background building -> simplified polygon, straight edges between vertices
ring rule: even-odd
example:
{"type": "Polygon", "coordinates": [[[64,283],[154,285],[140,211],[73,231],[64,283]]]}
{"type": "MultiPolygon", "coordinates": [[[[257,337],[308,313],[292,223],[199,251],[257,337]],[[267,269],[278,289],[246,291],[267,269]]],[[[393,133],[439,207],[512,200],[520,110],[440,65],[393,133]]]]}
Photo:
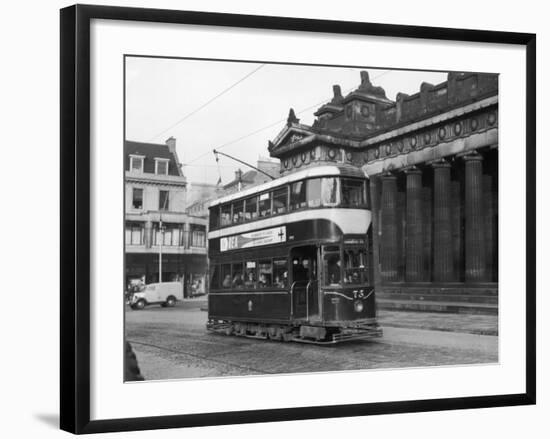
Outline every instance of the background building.
{"type": "Polygon", "coordinates": [[[400,93],[394,102],[387,98],[384,90],[371,84],[367,72],[361,72],[361,84],[344,98],[338,85],[334,86],[334,99],[317,109],[313,126],[303,125],[291,110],[285,127],[268,147],[272,157],[280,158],[282,175],[310,166],[332,163],[361,168],[370,178],[370,192],[373,215],[373,248],[379,305],[383,307],[481,313],[498,313],[498,75],[476,73],[449,73],[447,81],[436,85],[422,83],[419,92],[410,96],[400,93]]]}
{"type": "Polygon", "coordinates": [[[253,169],[243,172],[240,168],[235,171],[235,178],[223,186],[223,196],[250,187],[265,183],[272,180],[268,175],[277,178],[280,176],[280,164],[278,160],[276,161],[265,158],[260,158],[257,162],[256,167],[258,170],[253,169]]]}
{"type": "Polygon", "coordinates": [[[125,265],[127,285],[136,282],[150,283],[159,281],[159,260],[162,253],[162,281],[179,281],[183,283],[186,296],[204,293],[206,286],[206,274],[208,270],[206,251],[206,219],[186,213],[186,179],[181,170],[181,166],[176,151],[174,138],[170,138],[163,144],[156,144],[126,141],[124,146],[125,160],[125,265]]]}

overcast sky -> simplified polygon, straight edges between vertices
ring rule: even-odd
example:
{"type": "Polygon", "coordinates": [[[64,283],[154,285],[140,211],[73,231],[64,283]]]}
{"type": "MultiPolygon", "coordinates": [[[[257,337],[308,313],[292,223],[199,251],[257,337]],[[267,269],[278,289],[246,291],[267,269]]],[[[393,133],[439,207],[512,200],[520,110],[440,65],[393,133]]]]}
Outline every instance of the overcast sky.
{"type": "MultiPolygon", "coordinates": [[[[372,83],[385,89],[387,97],[394,100],[398,92],[412,94],[418,91],[422,82],[437,84],[446,80],[446,73],[390,70],[367,68],[322,67],[262,64],[236,62],[126,57],[126,139],[136,141],[162,143],[170,136],[176,137],[177,151],[188,181],[216,183],[220,173],[211,150],[215,148],[255,165],[259,157],[268,157],[267,144],[284,128],[289,109],[293,107],[301,122],[310,125],[314,119],[313,114],[318,107],[332,98],[332,85],[340,84],[344,96],[360,84],[360,70],[368,70],[372,83]],[[204,105],[229,87],[233,87],[210,103],[204,105]]],[[[246,167],[220,155],[219,169],[224,184],[233,179],[235,170],[239,167],[246,171],[246,167]]]]}

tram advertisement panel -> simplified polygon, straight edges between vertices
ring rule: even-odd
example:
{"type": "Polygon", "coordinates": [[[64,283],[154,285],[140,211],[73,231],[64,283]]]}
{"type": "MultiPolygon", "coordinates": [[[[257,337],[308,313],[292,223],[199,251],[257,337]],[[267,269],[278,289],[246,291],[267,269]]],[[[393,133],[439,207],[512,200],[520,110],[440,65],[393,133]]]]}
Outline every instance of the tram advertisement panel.
{"type": "Polygon", "coordinates": [[[220,251],[223,252],[228,250],[232,250],[259,246],[286,242],[286,226],[267,229],[221,238],[220,241],[220,251]]]}

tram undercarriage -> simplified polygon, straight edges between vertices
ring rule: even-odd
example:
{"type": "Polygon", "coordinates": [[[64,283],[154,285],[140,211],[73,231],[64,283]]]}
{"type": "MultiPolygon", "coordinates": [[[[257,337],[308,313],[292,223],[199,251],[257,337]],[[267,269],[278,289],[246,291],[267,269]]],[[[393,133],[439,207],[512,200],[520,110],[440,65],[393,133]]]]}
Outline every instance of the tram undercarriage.
{"type": "Polygon", "coordinates": [[[218,334],[239,336],[248,338],[289,342],[293,342],[306,343],[320,345],[333,345],[347,341],[360,340],[366,340],[381,337],[382,331],[377,324],[358,325],[350,327],[333,327],[315,326],[297,323],[293,324],[272,324],[241,322],[236,322],[221,320],[210,320],[207,324],[207,330],[218,334]]]}

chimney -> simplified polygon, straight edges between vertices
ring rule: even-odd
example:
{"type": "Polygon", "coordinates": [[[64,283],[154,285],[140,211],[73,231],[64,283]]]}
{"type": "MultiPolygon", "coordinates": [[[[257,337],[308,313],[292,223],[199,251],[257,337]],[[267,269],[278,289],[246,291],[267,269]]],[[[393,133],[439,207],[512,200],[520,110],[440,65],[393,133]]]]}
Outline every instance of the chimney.
{"type": "Polygon", "coordinates": [[[176,151],[176,140],[175,138],[171,136],[172,137],[168,138],[165,142],[169,149],[171,153],[175,153],[176,151]]]}

